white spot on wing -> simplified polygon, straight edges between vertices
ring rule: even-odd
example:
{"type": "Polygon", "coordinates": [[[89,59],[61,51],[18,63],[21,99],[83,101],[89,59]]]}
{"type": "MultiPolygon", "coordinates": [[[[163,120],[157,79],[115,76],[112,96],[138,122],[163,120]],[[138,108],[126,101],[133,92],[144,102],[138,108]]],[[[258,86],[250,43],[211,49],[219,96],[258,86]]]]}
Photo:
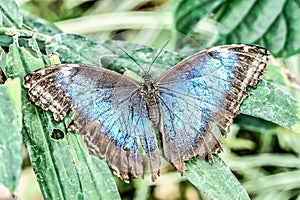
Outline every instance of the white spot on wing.
{"type": "Polygon", "coordinates": [[[46,70],[41,70],[40,73],[41,75],[45,75],[46,74],[46,70]]]}
{"type": "Polygon", "coordinates": [[[229,54],[230,55],[228,50],[225,49],[223,50],[219,53],[221,57],[225,59],[229,58],[229,54]]]}
{"type": "Polygon", "coordinates": [[[71,68],[66,70],[63,68],[64,69],[60,72],[63,74],[63,77],[69,77],[67,76],[71,75],[72,72],[71,71],[70,72],[71,68]]]}
{"type": "Polygon", "coordinates": [[[61,69],[71,69],[75,67],[80,67],[80,65],[78,64],[67,64],[66,66],[61,69]]]}
{"type": "Polygon", "coordinates": [[[48,93],[46,93],[45,96],[46,99],[51,100],[52,99],[52,95],[48,93]]]}
{"type": "Polygon", "coordinates": [[[246,46],[244,46],[244,51],[247,52],[249,51],[249,46],[244,45],[246,46]]]}

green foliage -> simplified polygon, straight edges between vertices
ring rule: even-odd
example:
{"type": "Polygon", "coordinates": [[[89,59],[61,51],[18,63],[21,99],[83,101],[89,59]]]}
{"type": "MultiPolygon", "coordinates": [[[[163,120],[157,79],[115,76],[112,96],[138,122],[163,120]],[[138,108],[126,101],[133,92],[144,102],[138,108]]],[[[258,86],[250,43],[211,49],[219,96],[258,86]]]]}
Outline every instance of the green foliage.
{"type": "Polygon", "coordinates": [[[249,98],[245,101],[243,103],[241,107],[241,113],[256,117],[267,120],[287,128],[293,131],[300,133],[300,107],[299,102],[289,96],[282,91],[271,84],[264,81],[261,81],[258,85],[258,89],[249,91],[249,94],[251,98],[249,98]]]}
{"type": "Polygon", "coordinates": [[[18,7],[16,3],[12,2],[6,2],[2,1],[2,2],[0,5],[1,14],[0,17],[0,26],[7,27],[15,27],[20,28],[22,27],[23,19],[21,13],[15,11],[18,11],[18,7]]]}
{"type": "Polygon", "coordinates": [[[230,170],[226,165],[219,157],[215,156],[215,162],[213,166],[203,158],[192,159],[187,162],[187,166],[189,170],[186,173],[187,178],[200,190],[204,192],[206,195],[212,199],[248,199],[248,195],[245,189],[241,187],[240,183],[237,180],[230,170]]]}
{"type": "Polygon", "coordinates": [[[22,137],[21,133],[22,125],[21,100],[20,80],[17,78],[13,80],[8,80],[4,85],[0,85],[0,128],[1,126],[0,133],[1,138],[0,143],[0,183],[4,185],[12,192],[16,191],[19,181],[21,171],[22,155],[22,137]]]}
{"type": "Polygon", "coordinates": [[[299,25],[300,21],[300,6],[298,0],[288,0],[266,1],[255,0],[239,1],[230,1],[218,0],[214,1],[206,0],[195,0],[189,1],[179,0],[175,10],[175,24],[178,31],[185,33],[190,33],[197,28],[197,24],[201,18],[212,13],[214,13],[213,19],[219,23],[219,38],[216,42],[217,44],[236,43],[252,43],[261,45],[266,47],[271,51],[273,55],[280,57],[287,57],[300,52],[300,37],[299,33],[300,29],[299,25]]]}
{"type": "MultiPolygon", "coordinates": [[[[282,154],[264,153],[271,149],[273,136],[277,134],[278,142],[275,147],[300,153],[298,145],[300,129],[299,101],[286,94],[269,82],[261,81],[256,90],[249,89],[250,96],[243,102],[241,109],[242,115],[237,118],[238,129],[233,126],[233,130],[225,141],[225,154],[223,162],[219,156],[214,156],[216,163],[210,164],[202,158],[194,158],[187,162],[188,170],[183,178],[172,176],[177,182],[187,180],[210,199],[249,199],[248,194],[229,168],[233,169],[242,180],[247,191],[258,198],[267,199],[276,196],[283,197],[296,197],[300,192],[281,192],[281,188],[287,185],[286,190],[299,191],[299,181],[290,177],[298,176],[300,167],[298,158],[292,154],[282,154]],[[255,151],[254,146],[249,139],[247,134],[239,129],[261,134],[256,151],[263,154],[245,157],[236,156],[241,150],[255,151]],[[264,166],[280,167],[277,171],[261,170],[264,166]],[[282,168],[296,168],[297,170],[285,172],[282,168]],[[244,134],[247,138],[238,138],[238,134],[244,134]],[[254,183],[257,178],[261,184],[254,183]],[[264,183],[269,183],[263,187],[259,187],[264,183]],[[238,140],[233,147],[229,146],[238,140]],[[272,182],[273,178],[278,182],[272,182]],[[274,190],[271,196],[270,190],[274,190]]],[[[2,146],[8,149],[21,149],[21,136],[20,107],[22,102],[23,125],[22,136],[43,195],[44,199],[120,199],[119,191],[126,193],[126,188],[135,188],[135,199],[145,198],[150,187],[157,184],[167,176],[163,174],[156,183],[149,182],[149,176],[143,181],[133,181],[133,184],[125,186],[114,178],[105,162],[89,155],[84,146],[81,136],[67,132],[66,128],[70,119],[68,117],[63,123],[56,123],[49,112],[44,111],[32,104],[27,97],[27,92],[22,85],[20,93],[11,93],[20,90],[20,86],[15,82],[12,90],[6,85],[0,87],[1,102],[0,113],[0,152],[2,146]],[[16,126],[8,127],[15,136],[6,138],[2,128],[8,126],[3,119],[14,121],[16,126]],[[54,140],[50,135],[58,130],[64,137],[54,140]]],[[[143,66],[149,66],[157,53],[158,49],[127,42],[115,41],[110,39],[93,41],[81,36],[63,33],[60,29],[52,24],[18,8],[13,0],[0,1],[0,44],[5,51],[5,59],[0,59],[1,68],[5,66],[4,70],[7,77],[23,79],[26,74],[36,69],[41,68],[51,63],[46,55],[50,55],[55,52],[59,54],[59,58],[62,63],[87,63],[112,69],[122,73],[129,70],[138,74],[143,73],[136,66],[131,59],[124,55],[120,48],[124,50],[143,66]]],[[[299,53],[298,30],[300,26],[298,12],[294,11],[298,7],[294,0],[278,1],[224,1],[192,0],[192,1],[173,1],[174,15],[174,23],[177,29],[184,33],[190,33],[197,28],[198,22],[209,14],[214,13],[213,19],[219,22],[219,37],[214,44],[231,43],[256,43],[266,47],[276,56],[285,57],[299,53]],[[288,46],[286,41],[290,42],[288,46]]],[[[182,55],[195,49],[190,49],[178,52],[164,50],[151,69],[151,73],[154,78],[183,58],[182,55]]],[[[19,179],[21,153],[9,152],[3,156],[5,161],[13,163],[13,167],[9,169],[4,165],[0,164],[0,169],[11,170],[6,186],[14,192],[19,179]]],[[[270,66],[266,78],[276,84],[285,85],[289,82],[282,71],[270,66]]],[[[169,38],[171,34],[159,32],[158,37],[169,38]]],[[[0,182],[3,175],[0,170],[0,182]]],[[[56,16],[53,20],[59,20],[56,16]]],[[[76,4],[77,9],[81,6],[76,4]]],[[[68,18],[70,15],[61,17],[68,18]]]]}

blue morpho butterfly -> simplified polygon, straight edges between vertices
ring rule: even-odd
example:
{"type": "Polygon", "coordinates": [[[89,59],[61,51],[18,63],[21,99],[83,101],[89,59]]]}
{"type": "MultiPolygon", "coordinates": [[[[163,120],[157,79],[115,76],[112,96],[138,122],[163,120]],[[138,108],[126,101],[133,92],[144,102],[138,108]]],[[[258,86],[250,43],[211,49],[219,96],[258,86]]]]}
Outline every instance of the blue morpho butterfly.
{"type": "Polygon", "coordinates": [[[216,135],[212,132],[212,128],[217,126],[224,137],[228,132],[234,117],[238,114],[240,104],[247,95],[246,86],[256,87],[258,81],[266,70],[269,54],[267,50],[258,46],[239,44],[231,44],[206,49],[186,58],[159,76],[156,80],[152,81],[149,73],[145,72],[141,83],[126,76],[107,69],[84,64],[61,64],[37,70],[25,76],[24,86],[29,89],[28,93],[31,100],[43,109],[52,111],[56,121],[61,121],[70,109],[73,110],[72,119],[69,129],[85,135],[85,143],[92,154],[105,159],[115,174],[125,181],[129,183],[129,174],[136,178],[142,178],[144,174],[144,167],[142,158],[139,151],[139,143],[144,154],[148,157],[153,182],[159,174],[160,157],[155,130],[156,127],[161,134],[163,153],[166,160],[173,164],[182,175],[186,169],[184,162],[197,155],[207,156],[209,161],[213,163],[212,154],[221,152],[221,145],[216,135]]]}

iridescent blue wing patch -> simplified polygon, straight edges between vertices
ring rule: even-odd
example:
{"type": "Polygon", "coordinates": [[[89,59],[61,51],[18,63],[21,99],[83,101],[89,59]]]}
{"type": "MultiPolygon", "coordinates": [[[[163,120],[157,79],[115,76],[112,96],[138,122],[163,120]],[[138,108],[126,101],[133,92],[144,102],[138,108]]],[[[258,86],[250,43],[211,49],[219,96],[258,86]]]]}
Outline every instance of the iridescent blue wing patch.
{"type": "Polygon", "coordinates": [[[219,128],[220,132],[225,136],[228,132],[234,117],[239,113],[239,107],[243,100],[247,96],[246,89],[247,86],[256,87],[257,82],[265,72],[269,54],[267,50],[261,47],[246,45],[223,45],[225,46],[214,47],[197,53],[185,59],[177,64],[159,77],[154,84],[158,91],[158,100],[160,107],[160,131],[162,135],[164,154],[167,160],[171,162],[177,169],[182,174],[186,169],[184,162],[197,155],[206,156],[212,162],[212,153],[219,153],[222,149],[219,141],[212,129],[214,126],[219,128]]]}
{"type": "Polygon", "coordinates": [[[150,164],[150,170],[153,181],[159,173],[160,158],[155,133],[148,118],[145,102],[139,90],[140,84],[118,73],[102,68],[87,65],[65,64],[58,65],[46,68],[35,71],[26,76],[24,84],[26,88],[30,88],[28,92],[30,99],[45,110],[49,110],[53,113],[55,121],[61,121],[66,115],[69,110],[73,110],[72,121],[69,126],[69,129],[85,135],[85,142],[90,152],[100,158],[105,159],[115,174],[121,177],[124,181],[128,182],[129,178],[128,173],[137,178],[143,177],[144,171],[143,162],[138,149],[138,143],[141,144],[144,154],[149,158],[150,164]]]}

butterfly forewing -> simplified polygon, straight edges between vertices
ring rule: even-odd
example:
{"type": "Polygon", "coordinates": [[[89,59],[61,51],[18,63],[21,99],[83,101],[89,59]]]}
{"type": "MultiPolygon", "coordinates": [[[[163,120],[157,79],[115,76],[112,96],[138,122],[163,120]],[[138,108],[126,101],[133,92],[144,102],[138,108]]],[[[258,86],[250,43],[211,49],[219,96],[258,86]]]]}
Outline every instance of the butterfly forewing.
{"type": "Polygon", "coordinates": [[[161,121],[159,129],[162,134],[162,138],[165,157],[182,173],[186,168],[183,162],[196,155],[206,156],[207,154],[211,159],[211,154],[219,152],[221,148],[220,142],[212,131],[212,127],[216,125],[224,136],[229,132],[229,127],[238,112],[240,105],[247,94],[246,89],[247,86],[255,87],[258,81],[264,72],[268,61],[268,53],[266,49],[260,47],[248,45],[225,45],[205,50],[195,54],[185,59],[159,77],[155,83],[158,90],[158,101],[160,105],[161,121]]]}
{"type": "Polygon", "coordinates": [[[63,64],[38,70],[26,76],[24,84],[29,90],[29,96],[35,103],[44,109],[52,111],[57,121],[61,121],[65,116],[68,110],[72,109],[74,111],[72,117],[73,122],[69,126],[70,129],[85,135],[85,142],[90,152],[101,158],[105,158],[108,163],[116,175],[121,176],[122,180],[129,181],[128,173],[130,173],[135,177],[139,178],[143,177],[144,171],[142,160],[138,147],[138,143],[140,142],[144,153],[149,157],[152,176],[153,180],[159,172],[159,153],[157,147],[157,143],[153,129],[147,115],[145,101],[139,91],[140,84],[129,78],[115,72],[101,68],[87,65],[63,64]]]}

